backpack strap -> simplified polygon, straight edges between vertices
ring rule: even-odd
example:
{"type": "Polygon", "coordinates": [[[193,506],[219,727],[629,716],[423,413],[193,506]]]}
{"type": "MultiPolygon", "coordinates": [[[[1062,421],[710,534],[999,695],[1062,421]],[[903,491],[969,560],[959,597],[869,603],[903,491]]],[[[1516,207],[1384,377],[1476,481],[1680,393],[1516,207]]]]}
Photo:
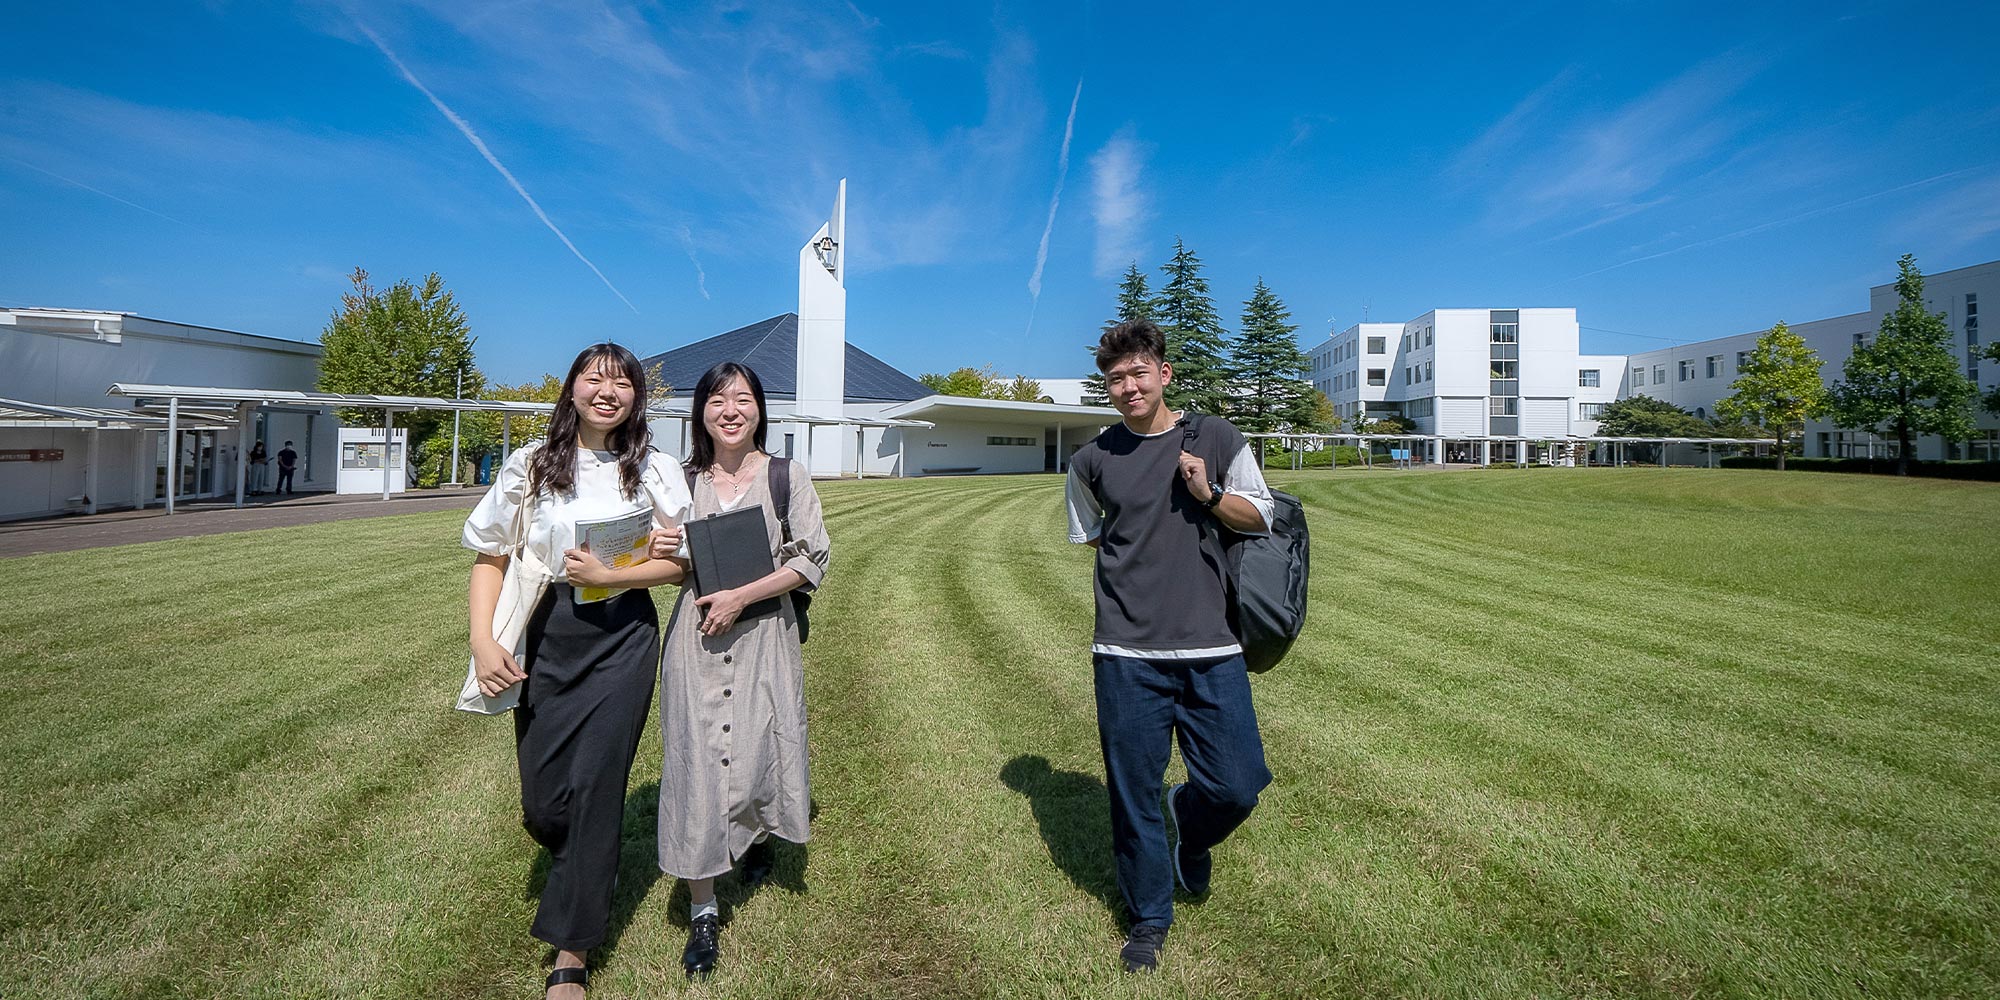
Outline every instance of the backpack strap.
{"type": "Polygon", "coordinates": [[[767,474],[775,516],[779,520],[784,541],[789,543],[793,540],[788,518],[790,495],[790,460],[770,456],[767,462],[767,474]]]}

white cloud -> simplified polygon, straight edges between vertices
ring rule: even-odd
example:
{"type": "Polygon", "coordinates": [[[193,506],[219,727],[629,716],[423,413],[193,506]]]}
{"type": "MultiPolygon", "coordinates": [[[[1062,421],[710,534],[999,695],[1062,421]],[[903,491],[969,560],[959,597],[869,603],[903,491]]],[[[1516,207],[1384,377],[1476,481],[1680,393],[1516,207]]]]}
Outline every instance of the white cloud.
{"type": "Polygon", "coordinates": [[[1094,219],[1096,224],[1096,246],[1093,272],[1100,278],[1114,277],[1140,254],[1140,228],[1147,216],[1148,199],[1140,187],[1143,152],[1131,126],[1127,126],[1109,140],[1091,159],[1094,219]]]}

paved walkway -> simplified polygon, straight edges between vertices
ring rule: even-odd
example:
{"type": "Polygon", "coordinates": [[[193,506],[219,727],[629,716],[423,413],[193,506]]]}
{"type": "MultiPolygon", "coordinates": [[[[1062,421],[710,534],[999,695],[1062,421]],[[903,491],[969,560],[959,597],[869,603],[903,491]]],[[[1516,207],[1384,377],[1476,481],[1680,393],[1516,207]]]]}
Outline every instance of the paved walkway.
{"type": "Polygon", "coordinates": [[[350,519],[471,508],[485,492],[483,488],[415,491],[384,501],[378,495],[342,496],[326,493],[247,498],[243,509],[211,501],[178,503],[171,518],[159,507],[24,522],[0,523],[0,559],[21,556],[350,519]]]}

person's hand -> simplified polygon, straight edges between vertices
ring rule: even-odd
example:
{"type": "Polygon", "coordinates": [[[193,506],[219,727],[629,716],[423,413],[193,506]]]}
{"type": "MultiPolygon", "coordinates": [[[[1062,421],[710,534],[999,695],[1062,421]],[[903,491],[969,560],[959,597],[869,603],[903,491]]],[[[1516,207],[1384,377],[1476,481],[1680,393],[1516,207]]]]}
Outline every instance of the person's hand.
{"type": "Polygon", "coordinates": [[[1213,494],[1209,487],[1210,480],[1204,459],[1182,450],[1179,459],[1180,473],[1190,492],[1196,500],[1205,504],[1210,500],[1213,494]]]}
{"type": "Polygon", "coordinates": [[[697,599],[694,603],[705,611],[699,627],[700,633],[710,636],[718,636],[730,631],[747,604],[738,590],[731,589],[716,592],[697,599]]]}
{"type": "Polygon", "coordinates": [[[677,526],[657,527],[651,531],[648,552],[649,559],[660,560],[674,557],[677,551],[683,536],[683,530],[677,526]]]}
{"type": "Polygon", "coordinates": [[[573,587],[607,588],[616,586],[612,569],[590,554],[585,546],[565,550],[563,575],[573,587]]]}
{"type": "Polygon", "coordinates": [[[487,639],[472,643],[476,682],[483,696],[490,698],[495,697],[505,690],[526,679],[526,673],[522,671],[513,655],[496,641],[487,639]]]}

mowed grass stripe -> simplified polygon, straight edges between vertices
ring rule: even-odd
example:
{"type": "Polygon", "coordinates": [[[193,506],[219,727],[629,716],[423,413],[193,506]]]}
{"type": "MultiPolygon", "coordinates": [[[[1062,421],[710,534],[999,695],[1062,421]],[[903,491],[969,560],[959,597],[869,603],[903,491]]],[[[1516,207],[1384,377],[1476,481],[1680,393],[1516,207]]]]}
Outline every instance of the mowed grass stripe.
{"type": "MultiPolygon", "coordinates": [[[[592,995],[1299,996],[1671,995],[1989,996],[2000,982],[1996,682],[1985,611],[2000,575],[1962,535],[2000,512],[1988,486],[1637,468],[1470,473],[1272,473],[1313,508],[1316,616],[1289,661],[1254,684],[1276,781],[1254,818],[1219,853],[1216,897],[1182,908],[1163,976],[1134,984],[1114,973],[1115,909],[1089,678],[1090,553],[1064,540],[1058,476],[821,484],[836,550],[807,651],[817,818],[810,851],[781,853],[778,884],[751,895],[726,887],[725,973],[707,988],[683,985],[676,968],[687,897],[650,875],[657,732],[646,735],[629,798],[618,933],[592,995]]],[[[539,996],[539,948],[526,939],[538,853],[520,830],[507,721],[454,718],[443,707],[462,667],[465,555],[449,512],[10,561],[10,580],[84,578],[99,604],[52,610],[21,582],[0,587],[0,632],[35,721],[0,733],[10,768],[5,943],[24,956],[23,986],[50,995],[539,996]],[[288,699],[312,695],[341,706],[302,715],[288,699]]]]}

